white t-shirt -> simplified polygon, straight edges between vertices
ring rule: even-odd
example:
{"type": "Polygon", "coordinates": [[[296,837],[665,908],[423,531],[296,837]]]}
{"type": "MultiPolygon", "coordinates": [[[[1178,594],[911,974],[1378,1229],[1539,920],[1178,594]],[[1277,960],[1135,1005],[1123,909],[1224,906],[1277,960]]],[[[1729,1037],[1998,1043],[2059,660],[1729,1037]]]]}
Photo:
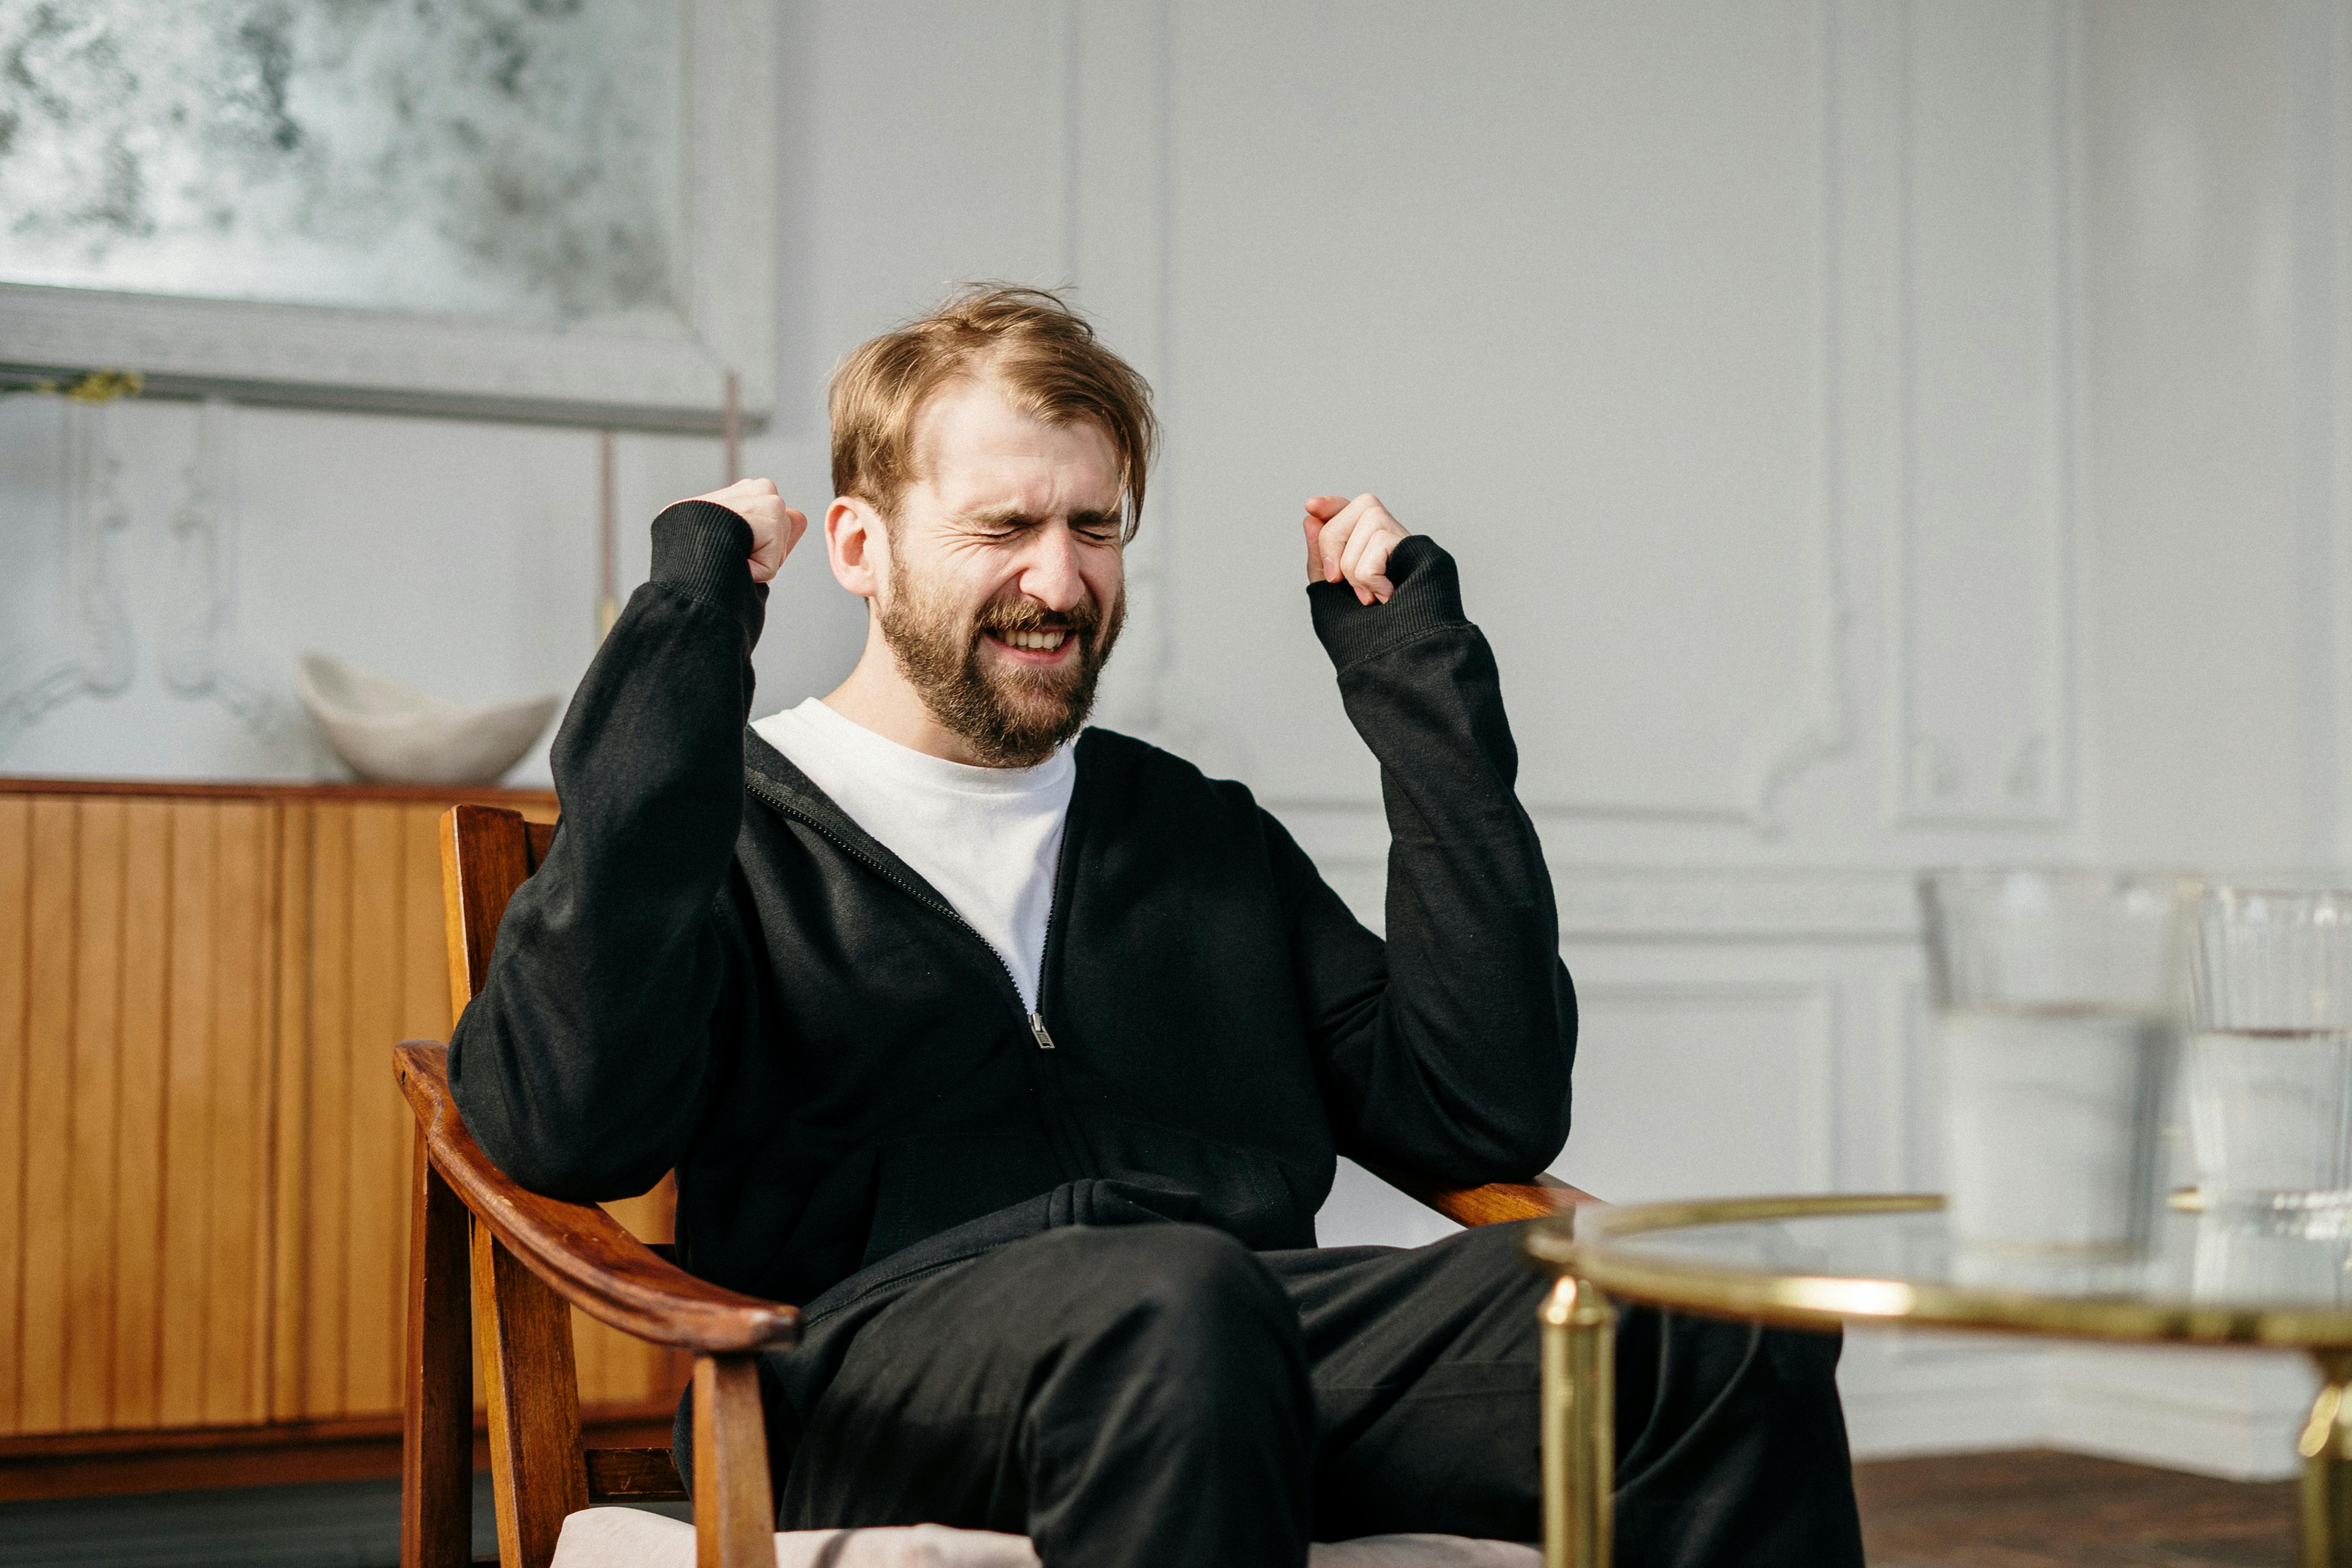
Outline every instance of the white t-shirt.
{"type": "Polygon", "coordinates": [[[936,758],[891,742],[811,698],[797,706],[752,723],[752,731],[796,765],[856,823],[925,879],[993,947],[1010,970],[1024,1006],[1034,1014],[1059,850],[1075,779],[1075,762],[1066,744],[1040,764],[1024,769],[977,767],[936,758]]]}

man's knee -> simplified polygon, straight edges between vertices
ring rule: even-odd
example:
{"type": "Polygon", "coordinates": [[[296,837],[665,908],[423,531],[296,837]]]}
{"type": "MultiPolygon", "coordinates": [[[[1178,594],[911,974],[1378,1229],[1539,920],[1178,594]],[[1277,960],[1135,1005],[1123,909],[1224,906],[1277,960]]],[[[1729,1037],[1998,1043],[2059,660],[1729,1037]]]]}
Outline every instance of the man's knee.
{"type": "Polygon", "coordinates": [[[1087,1302],[1031,1384],[1021,1440],[1030,1531],[1049,1563],[1058,1543],[1099,1525],[1105,1510],[1149,1520],[1156,1542],[1192,1542],[1185,1548],[1123,1554],[1122,1561],[1275,1561],[1260,1541],[1249,1551],[1192,1541],[1204,1529],[1299,1540],[1307,1531],[1309,1475],[1316,1437],[1315,1406],[1297,1315],[1263,1261],[1233,1237],[1195,1225],[1160,1224],[1125,1227],[1077,1227],[1048,1234],[1019,1261],[1041,1280],[1052,1276],[1055,1300],[1069,1301],[1074,1285],[1087,1302]]]}
{"type": "Polygon", "coordinates": [[[1305,1352],[1294,1310],[1268,1269],[1244,1245],[1223,1232],[1191,1224],[1169,1224],[1115,1227],[1074,1226],[1041,1237],[1032,1261],[1070,1313],[1071,1326],[1100,1352],[1152,1364],[1164,1374],[1192,1380],[1263,1373],[1270,1361],[1304,1370],[1305,1352]]]}

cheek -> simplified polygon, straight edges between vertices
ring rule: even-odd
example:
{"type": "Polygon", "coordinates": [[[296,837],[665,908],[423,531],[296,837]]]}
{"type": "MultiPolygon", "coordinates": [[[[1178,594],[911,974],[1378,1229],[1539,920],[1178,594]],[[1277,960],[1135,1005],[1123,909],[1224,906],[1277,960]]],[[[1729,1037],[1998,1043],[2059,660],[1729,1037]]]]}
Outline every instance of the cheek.
{"type": "Polygon", "coordinates": [[[966,616],[976,614],[981,606],[1009,591],[1002,572],[994,569],[997,563],[976,552],[944,551],[921,563],[901,565],[897,586],[921,601],[935,613],[950,613],[966,616]]]}
{"type": "Polygon", "coordinates": [[[1115,553],[1105,562],[1090,564],[1083,573],[1098,607],[1107,610],[1118,600],[1123,591],[1123,560],[1115,553]]]}
{"type": "Polygon", "coordinates": [[[1024,563],[1003,549],[985,543],[977,543],[943,551],[936,562],[935,578],[953,598],[975,607],[996,599],[1016,595],[1024,563]]]}

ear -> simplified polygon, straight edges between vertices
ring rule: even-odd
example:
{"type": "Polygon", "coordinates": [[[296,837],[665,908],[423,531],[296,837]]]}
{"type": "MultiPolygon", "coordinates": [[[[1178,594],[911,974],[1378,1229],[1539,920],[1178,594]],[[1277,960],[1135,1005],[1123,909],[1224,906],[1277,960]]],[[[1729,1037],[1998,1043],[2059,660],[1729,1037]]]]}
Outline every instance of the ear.
{"type": "Polygon", "coordinates": [[[837,582],[849,592],[870,601],[875,599],[888,574],[887,529],[872,507],[860,497],[836,496],[826,510],[824,526],[830,565],[837,582]]]}

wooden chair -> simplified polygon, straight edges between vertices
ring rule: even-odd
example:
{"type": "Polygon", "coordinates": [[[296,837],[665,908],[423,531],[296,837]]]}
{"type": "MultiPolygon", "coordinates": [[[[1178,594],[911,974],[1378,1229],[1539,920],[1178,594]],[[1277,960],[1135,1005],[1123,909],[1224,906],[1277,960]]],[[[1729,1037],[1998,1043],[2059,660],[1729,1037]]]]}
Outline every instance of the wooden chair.
{"type": "MultiPolygon", "coordinates": [[[[402,1568],[460,1568],[470,1562],[473,1339],[479,1332],[500,1563],[506,1568],[548,1568],[565,1517],[594,1501],[683,1500],[687,1495],[667,1449],[583,1450],[568,1303],[625,1333],[692,1354],[698,1487],[693,1499],[699,1568],[773,1568],[775,1522],[755,1367],[759,1352],[796,1342],[797,1309],[728,1291],[685,1273],[662,1248],[639,1242],[601,1208],[529,1194],[492,1165],[465,1128],[449,1096],[445,1045],[414,1040],[395,1047],[397,1076],[416,1116],[405,1376],[402,1568]]],[[[453,1012],[461,1012],[481,984],[506,902],[544,855],[553,829],[501,808],[460,805],[442,818],[442,847],[453,1012]]],[[[1549,1176],[1456,1191],[1383,1171],[1382,1179],[1465,1226],[1540,1216],[1591,1197],[1549,1176]]]]}

